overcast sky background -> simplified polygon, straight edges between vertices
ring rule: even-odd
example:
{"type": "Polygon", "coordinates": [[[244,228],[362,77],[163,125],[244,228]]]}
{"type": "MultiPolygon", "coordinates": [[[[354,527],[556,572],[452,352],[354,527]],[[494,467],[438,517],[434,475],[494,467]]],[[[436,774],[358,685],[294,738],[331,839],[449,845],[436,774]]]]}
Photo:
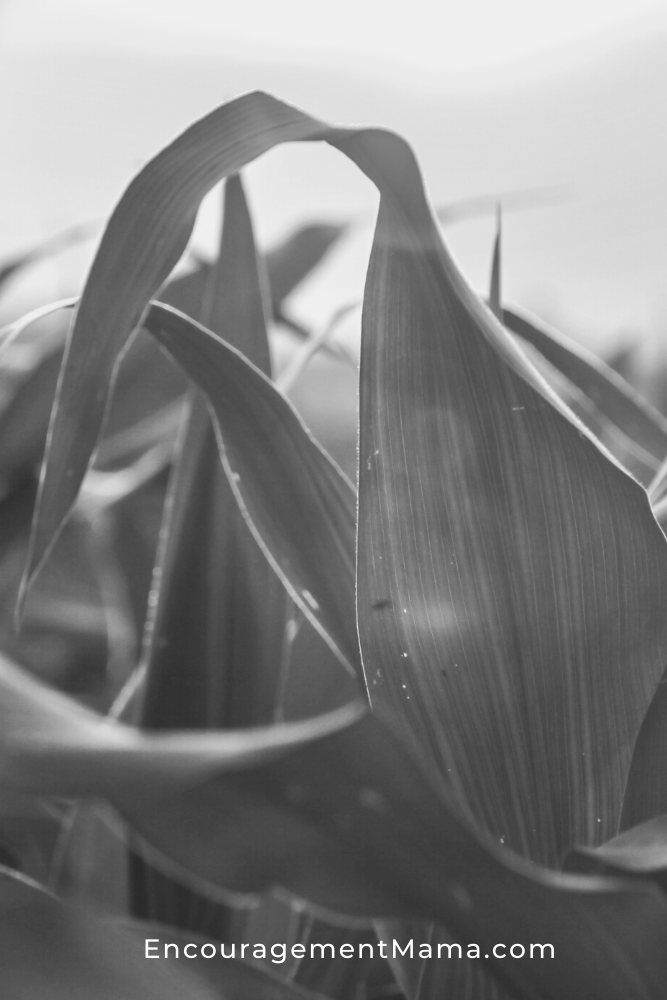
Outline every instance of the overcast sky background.
{"type": "MultiPolygon", "coordinates": [[[[667,2],[646,0],[563,0],[557,5],[528,0],[386,3],[345,0],[330,5],[304,0],[223,4],[206,0],[62,0],[6,0],[0,3],[0,182],[0,256],[23,247],[72,222],[105,217],[138,167],[195,117],[241,91],[262,87],[332,121],[383,123],[405,134],[417,150],[434,203],[442,204],[477,195],[527,190],[540,195],[533,206],[507,213],[505,223],[505,290],[507,299],[529,307],[596,346],[637,332],[667,339],[667,107],[667,2]]],[[[361,293],[376,197],[368,182],[334,150],[291,147],[271,153],[248,169],[249,188],[260,240],[269,244],[302,219],[359,219],[356,233],[304,291],[294,307],[307,319],[321,320],[339,303],[361,293]]],[[[486,286],[494,221],[490,215],[447,228],[446,238],[465,273],[479,290],[486,286]]],[[[86,263],[80,252],[40,270],[41,295],[61,294],[86,263]]],[[[211,211],[197,226],[197,246],[210,248],[214,225],[211,211]]]]}

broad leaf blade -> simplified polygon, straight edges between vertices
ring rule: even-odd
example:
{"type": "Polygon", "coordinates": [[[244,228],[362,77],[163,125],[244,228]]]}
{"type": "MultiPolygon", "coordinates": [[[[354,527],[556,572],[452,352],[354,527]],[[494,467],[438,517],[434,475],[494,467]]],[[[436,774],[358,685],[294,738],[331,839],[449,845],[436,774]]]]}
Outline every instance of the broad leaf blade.
{"type": "Polygon", "coordinates": [[[628,875],[641,876],[656,882],[663,890],[667,890],[667,816],[663,814],[629,829],[597,848],[576,848],[568,855],[564,867],[566,871],[589,874],[628,875]]]}
{"type": "Polygon", "coordinates": [[[569,844],[604,837],[613,831],[632,745],[662,669],[667,636],[661,607],[667,585],[667,549],[643,491],[533,385],[506,364],[508,346],[487,312],[469,300],[434,230],[418,231],[388,206],[381,213],[367,287],[362,362],[359,559],[359,623],[372,703],[405,731],[446,780],[459,789],[477,817],[521,852],[554,864],[569,844]],[[603,705],[597,696],[601,687],[608,693],[603,705]]]}
{"type": "Polygon", "coordinates": [[[667,648],[663,605],[667,586],[667,550],[643,490],[617,466],[556,402],[529,364],[517,357],[506,334],[463,284],[442,244],[414,175],[402,206],[382,201],[366,288],[362,331],[358,567],[358,613],[362,654],[372,707],[402,732],[489,831],[523,855],[554,866],[573,843],[596,843],[615,832],[632,746],[662,670],[667,648]]]}

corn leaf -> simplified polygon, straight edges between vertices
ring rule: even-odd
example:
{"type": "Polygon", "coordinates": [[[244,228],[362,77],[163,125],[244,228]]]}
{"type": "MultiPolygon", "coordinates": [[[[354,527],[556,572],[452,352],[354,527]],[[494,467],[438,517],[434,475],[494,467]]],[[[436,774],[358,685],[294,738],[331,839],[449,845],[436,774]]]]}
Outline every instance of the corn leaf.
{"type": "Polygon", "coordinates": [[[502,244],[502,220],[500,203],[496,207],[496,233],[493,250],[489,296],[489,306],[496,317],[502,322],[502,294],[501,290],[502,268],[501,262],[502,244]]]}
{"type": "Polygon", "coordinates": [[[625,831],[667,812],[667,671],[663,676],[643,721],[634,749],[624,794],[619,830],[625,831]]]}
{"type": "Polygon", "coordinates": [[[421,916],[443,921],[460,941],[477,943],[485,956],[498,941],[553,943],[554,961],[488,959],[484,967],[519,996],[568,1000],[660,997],[667,969],[664,942],[667,931],[667,902],[651,885],[558,875],[529,864],[475,834],[443,788],[438,793],[410,753],[370,714],[360,718],[357,707],[305,724],[228,734],[185,732],[151,737],[103,721],[3,663],[0,759],[4,808],[15,790],[68,796],[105,796],[114,802],[168,870],[212,894],[214,886],[238,892],[258,892],[276,884],[327,909],[354,916],[421,916]],[[580,947],[584,935],[590,947],[580,947]]]}
{"type": "MultiPolygon", "coordinates": [[[[553,866],[574,843],[595,844],[615,833],[633,744],[665,663],[667,632],[663,608],[667,584],[667,547],[650,509],[645,491],[610,458],[552,395],[497,322],[464,285],[443,246],[415,172],[410,188],[412,203],[382,200],[366,287],[362,328],[358,566],[358,615],[362,655],[372,707],[410,740],[442,782],[452,786],[482,826],[523,855],[553,866]]],[[[422,995],[448,992],[444,983],[432,984],[422,995]]]]}
{"type": "MultiPolygon", "coordinates": [[[[217,443],[206,405],[195,397],[182,449],[164,532],[165,549],[159,575],[159,593],[150,632],[147,685],[141,723],[150,728],[223,728],[271,723],[274,718],[275,687],[279,680],[280,653],[286,622],[286,595],[281,583],[263,559],[242,518],[220,462],[217,443]],[[183,663],[192,664],[190,672],[183,670],[183,663]]],[[[270,360],[264,308],[265,290],[247,205],[239,177],[227,181],[219,263],[209,273],[209,284],[200,303],[201,319],[228,338],[265,373],[270,375],[270,360]]]]}
{"type": "Polygon", "coordinates": [[[402,914],[429,917],[449,926],[456,941],[480,946],[480,964],[515,996],[561,1000],[662,997],[667,964],[664,942],[667,931],[667,903],[657,888],[645,883],[569,876],[545,871],[476,836],[443,790],[437,794],[422,770],[374,716],[369,715],[340,733],[315,741],[278,762],[260,766],[237,776],[221,777],[147,806],[138,793],[133,801],[125,795],[121,810],[173,872],[195,885],[258,892],[276,884],[327,909],[358,916],[402,914]],[[554,959],[493,959],[492,946],[501,941],[517,943],[552,943],[554,959]]]}
{"type": "Polygon", "coordinates": [[[600,847],[594,848],[575,848],[568,856],[564,866],[567,871],[590,874],[629,875],[644,877],[658,884],[664,892],[667,888],[667,816],[663,814],[626,830],[600,847]]]}
{"type": "Polygon", "coordinates": [[[108,723],[70,699],[41,685],[0,653],[0,787],[6,795],[0,807],[12,811],[14,798],[24,799],[33,795],[76,797],[98,794],[112,798],[124,786],[143,785],[146,796],[161,794],[161,790],[203,777],[221,767],[246,766],[268,755],[283,753],[289,747],[332,725],[337,726],[358,715],[360,706],[350,706],[322,717],[301,722],[211,734],[189,732],[184,735],[147,735],[125,726],[108,723]]]}
{"type": "Polygon", "coordinates": [[[103,428],[117,362],[148,303],[185,250],[199,202],[215,183],[281,142],[325,140],[345,152],[390,198],[413,200],[402,175],[415,169],[411,152],[400,138],[382,130],[333,128],[265,94],[255,93],[230,101],[194,124],[145,166],[126,191],[108,223],[84,290],[70,336],[53,413],[23,593],[42,563],[59,529],[71,510],[103,428]]]}
{"type": "Polygon", "coordinates": [[[60,903],[33,883],[0,869],[0,915],[3,931],[0,937],[0,990],[3,996],[15,1000],[68,1000],[93,997],[97,1000],[157,1000],[213,1000],[220,995],[212,986],[183,968],[160,962],[148,962],[144,957],[144,942],[138,933],[114,926],[83,910],[60,903]]]}
{"type": "Polygon", "coordinates": [[[253,532],[302,610],[322,636],[345,661],[358,667],[359,659],[354,604],[354,547],[356,499],[352,487],[312,438],[285,397],[237,351],[199,325],[166,306],[154,302],[145,318],[145,327],[169,351],[208,398],[222,433],[222,445],[232,485],[253,532]]]}
{"type": "MultiPolygon", "coordinates": [[[[534,348],[569,382],[579,390],[592,409],[593,423],[592,427],[604,444],[644,485],[648,487],[667,454],[667,420],[618,374],[604,362],[593,354],[556,331],[548,328],[534,319],[507,309],[503,309],[503,323],[509,330],[534,348]]],[[[588,426],[592,422],[586,413],[580,411],[583,420],[588,426]]]]}
{"type": "MultiPolygon", "coordinates": [[[[280,318],[284,301],[294,290],[321,262],[326,255],[345,233],[346,226],[339,224],[312,223],[301,226],[263,256],[268,279],[271,302],[271,311],[274,318],[280,318]]],[[[176,308],[195,319],[199,318],[199,304],[204,294],[212,264],[198,259],[193,269],[187,273],[173,278],[167,283],[158,296],[159,300],[176,308]]]]}
{"type": "MultiPolygon", "coordinates": [[[[176,468],[163,534],[165,542],[157,577],[158,589],[150,624],[146,682],[139,722],[149,729],[210,728],[223,729],[272,723],[279,713],[286,663],[287,593],[251,536],[222,467],[212,423],[203,399],[195,396],[176,468]]],[[[235,174],[225,183],[224,218],[217,262],[208,269],[208,283],[195,307],[195,316],[225,335],[268,376],[271,366],[265,316],[266,288],[263,269],[256,250],[249,211],[240,178],[235,174]]],[[[151,869],[137,853],[131,859],[132,910],[137,916],[228,938],[228,908],[214,906],[151,869]]]]}

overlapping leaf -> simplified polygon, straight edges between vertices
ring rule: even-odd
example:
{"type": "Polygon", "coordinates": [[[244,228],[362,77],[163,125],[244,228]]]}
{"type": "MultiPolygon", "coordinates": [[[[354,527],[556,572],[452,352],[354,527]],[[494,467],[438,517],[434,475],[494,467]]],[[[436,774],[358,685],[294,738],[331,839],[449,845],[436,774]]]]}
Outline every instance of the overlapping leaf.
{"type": "Polygon", "coordinates": [[[649,508],[645,492],[555,405],[499,327],[463,285],[440,242],[426,209],[406,214],[387,202],[381,211],[367,285],[362,353],[359,542],[359,626],[372,703],[408,733],[444,779],[457,787],[477,817],[521,852],[555,864],[565,846],[613,832],[633,742],[662,670],[666,639],[663,606],[667,577],[667,548],[649,508]]]}
{"type": "MultiPolygon", "coordinates": [[[[408,736],[442,780],[454,786],[480,823],[523,855],[554,865],[574,842],[594,844],[614,833],[633,744],[663,667],[666,649],[667,550],[643,490],[561,408],[488,311],[472,296],[455,269],[432,222],[415,169],[409,205],[382,201],[367,283],[362,331],[358,595],[359,638],[373,708],[408,736]]],[[[422,983],[425,997],[445,988],[422,983]]]]}
{"type": "MultiPolygon", "coordinates": [[[[264,258],[268,278],[272,313],[275,319],[281,319],[284,301],[323,259],[345,232],[345,226],[337,224],[311,223],[300,227],[272,249],[267,251],[264,258]]],[[[170,281],[159,295],[160,301],[173,306],[194,318],[198,318],[198,307],[204,293],[212,265],[199,259],[193,270],[170,281]]]]}
{"type": "Polygon", "coordinates": [[[220,994],[211,986],[185,969],[160,962],[147,962],[144,957],[144,942],[138,933],[103,922],[92,914],[60,903],[32,883],[0,869],[0,918],[2,922],[0,941],[0,988],[3,996],[15,1000],[68,1000],[93,997],[97,1000],[181,1000],[215,1000],[220,994]]]}
{"type": "Polygon", "coordinates": [[[667,812],[667,671],[663,676],[645,716],[635,744],[624,794],[619,829],[625,831],[667,812]]]}
{"type": "MultiPolygon", "coordinates": [[[[211,419],[202,397],[194,395],[187,429],[181,445],[163,534],[165,541],[158,574],[157,601],[152,612],[146,661],[147,675],[139,723],[149,728],[230,728],[270,723],[284,717],[283,704],[290,654],[288,628],[288,594],[251,535],[240,512],[221,463],[211,419]]],[[[201,290],[200,301],[191,303],[192,314],[226,337],[268,376],[271,368],[265,313],[267,290],[263,266],[255,247],[250,216],[239,176],[235,175],[226,182],[222,233],[218,260],[208,268],[208,284],[201,290]]],[[[229,940],[231,913],[224,907],[214,905],[151,869],[136,853],[130,863],[133,912],[144,918],[209,933],[229,940]]]]}
{"type": "Polygon", "coordinates": [[[664,943],[667,926],[667,905],[661,893],[647,884],[580,878],[545,872],[479,841],[423,776],[423,772],[372,715],[344,731],[317,741],[276,764],[264,765],[236,777],[220,778],[146,808],[139,795],[120,806],[135,828],[194,885],[217,885],[237,891],[260,891],[276,883],[324,907],[360,916],[401,913],[434,918],[450,927],[456,940],[479,945],[481,965],[508,987],[512,996],[563,1000],[662,997],[666,971],[664,943]],[[493,959],[491,947],[500,941],[525,945],[526,959],[493,959]],[[530,943],[552,943],[554,959],[528,959],[530,943]]]}
{"type": "MultiPolygon", "coordinates": [[[[373,701],[486,826],[521,852],[551,864],[572,841],[592,842],[610,834],[617,813],[632,746],[667,653],[663,608],[667,591],[666,545],[641,488],[572,420],[503,331],[464,286],[441,244],[411,150],[396,136],[375,130],[333,130],[263,95],[251,95],[226,105],[191,128],[138,175],[114,214],[91,272],[72,335],[54,416],[28,575],[38,566],[72,504],[98,438],[116,359],[151,296],[183,249],[198,200],[215,181],[280,141],[323,138],[345,151],[380,187],[382,199],[366,294],[362,362],[358,608],[362,648],[373,701]]],[[[253,369],[208,334],[181,339],[186,325],[174,312],[153,308],[146,324],[189,371],[193,369],[212,400],[223,432],[228,464],[259,537],[271,540],[271,554],[287,580],[297,547],[284,541],[287,504],[266,508],[266,485],[305,480],[311,496],[302,507],[286,492],[292,510],[302,511],[310,556],[298,565],[312,573],[322,558],[321,536],[342,565],[347,551],[343,489],[308,448],[293,448],[300,434],[278,394],[255,392],[253,414],[241,394],[253,369]],[[272,441],[295,465],[277,475],[275,457],[263,442],[273,423],[272,441]],[[227,430],[243,413],[244,433],[230,440],[227,430]],[[325,480],[335,499],[317,493],[325,480]]],[[[640,951],[657,945],[659,920],[648,931],[642,911],[659,898],[641,892],[637,909],[613,896],[565,909],[515,882],[502,883],[504,925],[534,931],[538,911],[569,962],[559,967],[558,988],[564,996],[652,995],[665,978],[655,954],[640,951]],[[600,946],[572,963],[568,934],[579,918],[600,946]]],[[[312,586],[295,592],[350,656],[352,641],[345,601],[315,573],[312,586]]],[[[439,815],[438,843],[446,843],[448,861],[466,870],[476,919],[501,919],[482,856],[476,854],[468,869],[439,815]]],[[[446,892],[447,878],[433,901],[401,908],[441,920],[462,937],[472,931],[446,892]]],[[[339,906],[353,886],[368,888],[374,862],[367,851],[354,879],[345,879],[341,858],[318,840],[328,877],[338,871],[339,906]]],[[[209,879],[233,852],[192,851],[197,831],[189,829],[180,861],[209,879]]],[[[504,965],[499,972],[519,995],[554,995],[554,981],[527,964],[514,979],[504,965]]],[[[318,891],[294,861],[304,843],[300,827],[287,824],[285,832],[294,836],[284,883],[317,899],[318,891]]],[[[173,859],[175,826],[159,816],[159,830],[130,810],[135,822],[158,848],[168,829],[173,859]]],[[[283,795],[278,772],[273,770],[254,801],[283,795]]],[[[237,864],[235,877],[275,878],[275,869],[251,871],[237,864]]],[[[319,795],[334,794],[333,785],[317,773],[319,795]]],[[[394,906],[375,890],[374,905],[394,906]]],[[[405,891],[427,881],[424,869],[405,891]]],[[[354,752],[369,759],[371,748],[359,745],[354,752]]],[[[430,866],[426,893],[437,885],[430,866]]],[[[421,843],[412,828],[406,842],[421,843]]]]}
{"type": "MultiPolygon", "coordinates": [[[[667,455],[667,420],[611,368],[590,352],[532,318],[509,309],[503,309],[503,324],[524,342],[529,344],[575,389],[581,394],[581,418],[599,437],[607,448],[647,487],[667,455]]],[[[548,369],[543,373],[549,381],[548,369]]]]}
{"type": "Polygon", "coordinates": [[[596,848],[577,848],[568,855],[564,868],[569,872],[642,876],[660,885],[664,892],[667,888],[667,816],[663,814],[624,831],[606,843],[596,848]]]}
{"type": "Polygon", "coordinates": [[[198,780],[225,767],[247,766],[269,755],[277,754],[329,727],[344,724],[359,713],[359,707],[351,706],[321,717],[303,722],[209,734],[190,732],[179,735],[147,735],[128,727],[106,723],[93,713],[35,681],[0,654],[0,787],[3,791],[2,809],[12,811],[14,799],[32,795],[71,796],[101,795],[116,799],[125,788],[141,786],[143,796],[159,795],[163,789],[198,780]]]}
{"type": "Polygon", "coordinates": [[[554,961],[485,959],[485,966],[518,996],[578,1000],[661,997],[667,969],[664,942],[667,931],[667,903],[652,886],[548,874],[479,839],[446,794],[438,793],[395,738],[373,717],[351,709],[309,725],[272,729],[270,745],[261,732],[148,736],[109,725],[4,665],[2,674],[3,738],[0,748],[4,806],[11,788],[66,795],[107,795],[170,868],[201,888],[256,892],[277,884],[330,910],[368,918],[373,915],[429,917],[447,923],[459,941],[477,943],[485,956],[498,941],[553,944],[554,961]],[[295,750],[297,734],[308,745],[295,750]],[[582,935],[590,947],[581,949],[582,935]]]}
{"type": "Polygon", "coordinates": [[[356,503],[353,488],[312,438],[285,397],[238,352],[195,323],[170,308],[154,302],[144,320],[145,327],[168,349],[209,399],[222,433],[224,453],[234,489],[253,531],[303,611],[331,645],[349,664],[360,664],[354,610],[354,543],[356,503]]]}
{"type": "MultiPolygon", "coordinates": [[[[280,962],[281,949],[275,951],[276,960],[269,969],[236,957],[220,958],[220,942],[198,935],[179,933],[168,927],[136,921],[128,924],[120,921],[120,927],[125,928],[149,941],[153,961],[159,960],[157,956],[170,967],[180,962],[185,955],[188,966],[195,975],[215,989],[217,995],[227,1000],[323,1000],[320,994],[288,981],[277,973],[284,968],[280,962]],[[200,951],[202,944],[213,944],[218,953],[214,960],[205,956],[210,953],[210,946],[202,957],[200,951]],[[169,944],[177,946],[167,950],[168,958],[164,960],[165,948],[169,944]],[[183,951],[190,944],[188,951],[183,951]]],[[[225,954],[230,956],[231,948],[226,941],[225,954]]]]}

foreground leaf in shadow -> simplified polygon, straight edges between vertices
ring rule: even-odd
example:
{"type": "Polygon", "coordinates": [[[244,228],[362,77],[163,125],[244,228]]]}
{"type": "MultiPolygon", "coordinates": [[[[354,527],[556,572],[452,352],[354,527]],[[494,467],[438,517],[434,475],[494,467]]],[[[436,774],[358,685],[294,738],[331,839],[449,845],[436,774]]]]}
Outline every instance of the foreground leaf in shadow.
{"type": "Polygon", "coordinates": [[[342,732],[319,740],[279,762],[202,784],[188,792],[153,802],[149,810],[138,796],[121,807],[135,828],[194,885],[258,892],[275,883],[324,907],[359,916],[403,914],[425,917],[447,924],[457,941],[479,945],[480,963],[516,996],[567,1000],[662,996],[667,966],[664,943],[667,927],[667,905],[661,893],[649,885],[562,875],[538,869],[477,838],[445,797],[437,794],[411,758],[372,715],[342,732]],[[493,959],[492,946],[501,941],[526,946],[526,958],[493,959]],[[555,958],[529,959],[530,943],[552,943],[555,958]]]}
{"type": "Polygon", "coordinates": [[[554,1000],[625,1000],[628,996],[661,998],[667,969],[667,902],[650,884],[560,875],[529,864],[475,833],[445,789],[436,790],[413,757],[377,719],[354,708],[305,724],[222,734],[189,732],[149,735],[111,725],[36,684],[7,664],[2,667],[2,736],[0,758],[4,809],[16,790],[61,796],[105,796],[116,805],[166,869],[213,897],[228,891],[256,893],[277,885],[329,911],[360,917],[422,917],[444,923],[460,942],[477,944],[485,956],[499,940],[529,946],[537,941],[554,945],[554,960],[488,958],[484,967],[519,997],[542,997],[554,1000]]]}
{"type": "Polygon", "coordinates": [[[284,751],[289,747],[358,717],[362,707],[357,704],[302,722],[213,733],[190,731],[169,735],[149,734],[101,718],[69,698],[39,683],[0,654],[0,787],[3,791],[0,810],[12,813],[15,801],[22,802],[34,795],[73,798],[99,795],[113,798],[125,786],[143,787],[146,800],[162,794],[164,790],[202,779],[226,766],[236,768],[284,751]]]}
{"type": "Polygon", "coordinates": [[[146,961],[144,940],[137,932],[114,926],[81,909],[61,904],[33,883],[0,870],[0,917],[3,929],[0,938],[0,992],[9,1000],[68,1000],[93,997],[97,1000],[157,1000],[213,1000],[220,995],[212,986],[182,967],[146,961]]]}

